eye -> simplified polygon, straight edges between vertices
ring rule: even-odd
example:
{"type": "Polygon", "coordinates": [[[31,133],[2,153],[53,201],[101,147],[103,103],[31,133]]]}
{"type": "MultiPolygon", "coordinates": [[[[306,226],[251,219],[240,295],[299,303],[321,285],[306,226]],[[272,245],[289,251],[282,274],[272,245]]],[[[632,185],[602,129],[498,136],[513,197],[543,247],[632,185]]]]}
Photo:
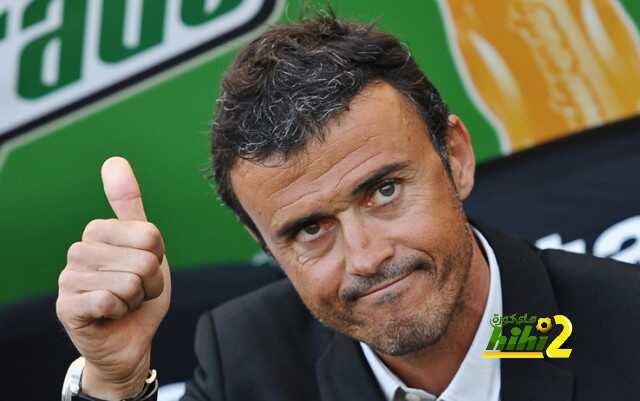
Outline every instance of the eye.
{"type": "Polygon", "coordinates": [[[302,228],[296,235],[296,240],[300,242],[310,242],[322,236],[326,230],[321,223],[311,223],[302,228]]]}
{"type": "Polygon", "coordinates": [[[382,206],[387,204],[391,202],[398,196],[399,192],[398,183],[394,181],[386,181],[376,189],[369,203],[371,207],[372,206],[382,206]]]}

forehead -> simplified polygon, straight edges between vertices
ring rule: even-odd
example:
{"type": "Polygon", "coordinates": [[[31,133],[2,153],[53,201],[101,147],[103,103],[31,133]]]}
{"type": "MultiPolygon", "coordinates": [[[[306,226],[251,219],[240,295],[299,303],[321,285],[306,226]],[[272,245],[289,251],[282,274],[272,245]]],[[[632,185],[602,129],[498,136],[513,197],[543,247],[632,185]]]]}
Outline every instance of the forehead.
{"type": "Polygon", "coordinates": [[[245,160],[238,161],[231,172],[232,184],[240,202],[266,239],[265,231],[285,217],[286,212],[298,206],[313,207],[323,207],[325,203],[336,199],[345,187],[350,185],[353,177],[361,176],[386,164],[416,159],[424,156],[429,150],[433,151],[428,138],[425,124],[414,108],[402,94],[386,83],[379,83],[367,87],[353,99],[348,110],[327,125],[324,141],[313,141],[307,145],[304,151],[283,163],[261,165],[245,160]]]}

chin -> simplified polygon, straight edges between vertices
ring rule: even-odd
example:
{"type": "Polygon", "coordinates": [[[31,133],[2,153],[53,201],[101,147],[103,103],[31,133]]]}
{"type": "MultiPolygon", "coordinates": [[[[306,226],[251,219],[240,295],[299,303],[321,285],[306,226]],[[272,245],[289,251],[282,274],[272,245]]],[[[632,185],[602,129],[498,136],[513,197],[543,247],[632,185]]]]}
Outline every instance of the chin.
{"type": "Polygon", "coordinates": [[[419,351],[435,344],[442,338],[448,327],[450,320],[451,313],[439,313],[434,316],[431,309],[431,315],[426,320],[424,316],[415,316],[411,319],[406,319],[400,320],[394,319],[384,323],[381,327],[373,329],[364,341],[377,351],[392,356],[400,356],[405,355],[419,351]]]}

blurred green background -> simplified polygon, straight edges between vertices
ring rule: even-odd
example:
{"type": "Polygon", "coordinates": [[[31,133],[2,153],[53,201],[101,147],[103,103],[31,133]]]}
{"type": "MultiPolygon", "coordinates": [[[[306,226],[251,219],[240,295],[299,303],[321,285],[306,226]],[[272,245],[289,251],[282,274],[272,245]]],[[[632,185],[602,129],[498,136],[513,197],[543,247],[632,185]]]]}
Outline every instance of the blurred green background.
{"type": "MultiPolygon", "coordinates": [[[[163,231],[169,261],[174,269],[203,264],[249,259],[260,250],[230,212],[221,206],[207,177],[209,162],[208,125],[211,119],[221,75],[239,49],[250,37],[245,37],[223,48],[218,48],[156,78],[126,89],[77,112],[72,117],[57,121],[28,134],[29,141],[5,141],[0,162],[0,269],[0,304],[56,290],[58,272],[64,267],[68,245],[79,239],[86,223],[95,218],[105,218],[113,216],[102,192],[99,172],[101,164],[108,156],[121,155],[130,160],[140,183],[148,217],[163,231]]],[[[332,0],[333,7],[339,16],[360,21],[377,20],[380,27],[399,36],[410,48],[419,64],[439,89],[453,112],[462,116],[472,135],[477,156],[480,161],[502,156],[496,132],[471,101],[455,65],[438,4],[433,0],[409,1],[332,0]]],[[[277,5],[274,18],[278,21],[296,21],[300,11],[300,2],[292,0],[277,5]]],[[[636,25],[640,19],[640,1],[624,0],[620,2],[636,25]]],[[[10,38],[0,31],[0,56],[10,38]]],[[[3,84],[0,91],[15,90],[3,84]]],[[[492,1],[483,2],[489,8],[492,1]]]]}

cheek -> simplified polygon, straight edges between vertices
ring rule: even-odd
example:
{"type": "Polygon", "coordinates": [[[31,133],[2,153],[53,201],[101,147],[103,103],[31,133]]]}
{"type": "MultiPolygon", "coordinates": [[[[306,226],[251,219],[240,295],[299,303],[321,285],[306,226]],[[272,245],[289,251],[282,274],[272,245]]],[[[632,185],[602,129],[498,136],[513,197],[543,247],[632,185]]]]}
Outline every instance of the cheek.
{"type": "Polygon", "coordinates": [[[339,301],[338,294],[342,281],[342,270],[340,266],[339,260],[333,253],[322,259],[316,259],[304,264],[297,263],[297,258],[293,257],[286,264],[285,272],[296,289],[305,304],[314,311],[320,313],[324,310],[336,308],[339,301]]]}
{"type": "Polygon", "coordinates": [[[459,204],[453,193],[440,190],[436,193],[419,190],[412,194],[408,194],[403,205],[404,209],[397,219],[393,221],[392,227],[388,227],[386,231],[406,246],[413,249],[420,249],[430,253],[435,253],[435,256],[460,240],[459,236],[465,223],[464,216],[461,212],[459,204]]]}

